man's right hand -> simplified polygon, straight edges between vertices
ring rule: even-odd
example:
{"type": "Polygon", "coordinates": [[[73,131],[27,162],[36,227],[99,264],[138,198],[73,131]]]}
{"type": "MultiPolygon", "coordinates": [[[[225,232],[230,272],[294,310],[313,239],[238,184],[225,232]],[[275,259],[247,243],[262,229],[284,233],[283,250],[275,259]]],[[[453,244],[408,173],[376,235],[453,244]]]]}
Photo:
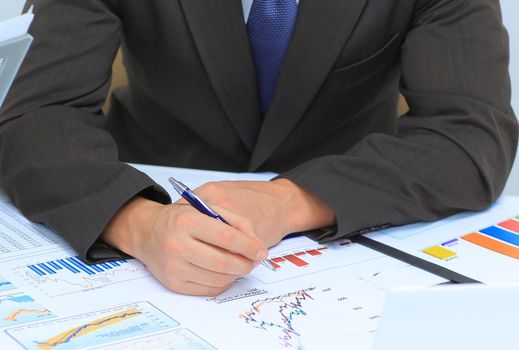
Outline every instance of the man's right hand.
{"type": "Polygon", "coordinates": [[[258,263],[267,257],[268,253],[267,249],[260,239],[254,234],[252,225],[246,218],[238,216],[221,208],[215,208],[232,226],[226,224],[200,213],[189,205],[180,204],[164,205],[137,196],[120,209],[108,224],[102,236],[105,242],[138,259],[145,264],[156,279],[169,289],[178,293],[194,295],[217,295],[225,290],[240,276],[248,274],[258,263]]]}

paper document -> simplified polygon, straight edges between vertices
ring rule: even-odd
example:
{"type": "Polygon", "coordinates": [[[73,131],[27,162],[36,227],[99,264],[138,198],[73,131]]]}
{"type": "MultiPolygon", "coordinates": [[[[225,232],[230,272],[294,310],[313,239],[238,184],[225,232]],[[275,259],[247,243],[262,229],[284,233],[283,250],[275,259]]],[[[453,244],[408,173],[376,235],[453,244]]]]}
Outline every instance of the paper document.
{"type": "Polygon", "coordinates": [[[233,180],[254,181],[267,181],[275,177],[278,174],[272,173],[236,173],[193,169],[177,168],[136,164],[129,164],[132,166],[150,176],[154,181],[160,185],[170,194],[171,198],[175,201],[181,197],[178,194],[172,187],[168,180],[169,177],[173,177],[182,182],[193,190],[202,185],[208,182],[215,181],[229,181],[233,180]]]}
{"type": "Polygon", "coordinates": [[[487,284],[519,282],[519,197],[502,197],[489,209],[482,212],[468,212],[435,222],[410,225],[383,230],[366,235],[369,239],[379,242],[473,279],[487,284]]]}
{"type": "Polygon", "coordinates": [[[409,350],[466,349],[477,350],[498,349],[502,350],[517,349],[517,326],[519,322],[519,303],[517,299],[519,292],[519,286],[464,286],[445,286],[416,290],[402,290],[389,293],[386,304],[383,309],[381,320],[380,330],[376,337],[374,350],[384,350],[388,349],[409,350]]]}
{"type": "MultiPolygon", "coordinates": [[[[16,11],[16,17],[0,22],[0,108],[3,102],[23,60],[27,52],[32,41],[32,37],[27,34],[30,25],[33,19],[33,14],[30,13],[20,16],[22,4],[20,8],[15,4],[8,7],[8,13],[14,13],[11,11],[16,11]]],[[[6,6],[4,3],[0,8],[6,6]]],[[[6,12],[0,11],[3,15],[6,12]]]]}
{"type": "MultiPolygon", "coordinates": [[[[302,236],[286,240],[270,250],[270,256],[250,274],[238,279],[229,290],[216,297],[197,297],[178,295],[167,290],[155,280],[144,265],[133,259],[88,265],[65,243],[44,227],[27,222],[6,200],[0,202],[0,221],[4,250],[0,252],[0,349],[98,349],[110,350],[131,349],[195,349],[204,350],[227,349],[321,349],[328,339],[351,345],[357,350],[370,349],[379,323],[381,309],[388,290],[401,286],[429,286],[441,283],[445,280],[347,240],[321,245],[302,236]]],[[[274,174],[235,174],[171,168],[136,166],[167,187],[167,176],[174,176],[194,187],[209,181],[229,179],[268,180],[274,174]]]]}

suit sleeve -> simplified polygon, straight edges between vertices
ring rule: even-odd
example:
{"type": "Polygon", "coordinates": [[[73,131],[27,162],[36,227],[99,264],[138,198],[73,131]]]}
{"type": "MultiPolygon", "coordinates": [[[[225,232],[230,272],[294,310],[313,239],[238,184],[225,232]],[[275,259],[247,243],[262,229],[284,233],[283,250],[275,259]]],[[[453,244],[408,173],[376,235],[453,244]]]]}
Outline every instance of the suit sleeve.
{"type": "Polygon", "coordinates": [[[410,29],[403,44],[401,54],[401,91],[407,99],[410,109],[409,113],[399,119],[397,135],[369,134],[345,154],[314,159],[282,175],[313,192],[335,211],[338,223],[338,231],[319,237],[324,241],[388,226],[397,226],[419,221],[431,221],[465,210],[480,210],[490,205],[502,192],[515,157],[518,135],[517,121],[510,105],[510,84],[508,72],[509,54],[507,34],[502,24],[498,0],[435,1],[417,1],[410,29]]]}
{"type": "Polygon", "coordinates": [[[0,184],[15,205],[31,220],[45,224],[59,233],[84,257],[92,261],[117,258],[119,254],[97,240],[109,220],[122,205],[136,195],[141,194],[162,202],[169,202],[169,197],[151,179],[127,165],[119,162],[116,144],[103,128],[104,119],[101,110],[110,86],[112,61],[119,46],[122,27],[120,20],[112,8],[101,0],[34,0],[35,19],[29,30],[35,40],[0,113],[0,184]]]}

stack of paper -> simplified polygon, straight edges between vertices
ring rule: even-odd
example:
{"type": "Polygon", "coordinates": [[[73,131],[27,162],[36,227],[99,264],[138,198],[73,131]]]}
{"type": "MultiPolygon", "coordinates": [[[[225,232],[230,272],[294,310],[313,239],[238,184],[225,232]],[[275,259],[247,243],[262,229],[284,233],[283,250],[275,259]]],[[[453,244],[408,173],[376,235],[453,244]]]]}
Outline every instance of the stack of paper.
{"type": "Polygon", "coordinates": [[[18,70],[27,52],[32,41],[32,37],[27,34],[28,30],[33,18],[31,13],[20,15],[23,6],[23,2],[16,0],[11,0],[7,3],[0,4],[0,20],[4,20],[0,22],[0,107],[6,96],[10,86],[15,77],[18,70]]]}

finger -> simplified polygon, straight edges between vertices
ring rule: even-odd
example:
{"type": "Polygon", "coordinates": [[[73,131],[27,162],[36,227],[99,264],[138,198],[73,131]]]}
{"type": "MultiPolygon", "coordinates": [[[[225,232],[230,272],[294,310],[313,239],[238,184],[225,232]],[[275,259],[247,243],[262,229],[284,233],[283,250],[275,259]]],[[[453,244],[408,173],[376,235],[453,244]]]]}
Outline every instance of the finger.
{"type": "Polygon", "coordinates": [[[239,254],[251,260],[258,261],[265,259],[268,255],[267,249],[262,241],[258,238],[252,235],[244,233],[233,227],[222,223],[214,219],[205,220],[201,218],[197,229],[192,231],[192,236],[197,239],[233,253],[239,254]]]}
{"type": "Polygon", "coordinates": [[[255,261],[247,259],[241,255],[235,254],[215,246],[206,244],[205,242],[194,240],[190,242],[183,259],[190,263],[199,267],[213,272],[239,276],[248,274],[255,267],[256,263],[255,261]]]}
{"type": "Polygon", "coordinates": [[[255,238],[257,237],[254,226],[249,218],[243,216],[231,210],[218,206],[214,206],[214,209],[233,227],[240,231],[249,235],[255,238]]]}
{"type": "Polygon", "coordinates": [[[186,280],[191,282],[210,287],[223,288],[233,283],[239,276],[225,273],[219,273],[205,269],[199,267],[193,264],[186,262],[186,264],[189,264],[189,276],[187,276],[186,280]]]}
{"type": "Polygon", "coordinates": [[[174,292],[187,295],[202,296],[216,296],[220,294],[229,288],[232,284],[222,287],[213,287],[200,284],[190,281],[183,281],[185,282],[170,284],[172,285],[164,284],[166,287],[174,292]]]}

